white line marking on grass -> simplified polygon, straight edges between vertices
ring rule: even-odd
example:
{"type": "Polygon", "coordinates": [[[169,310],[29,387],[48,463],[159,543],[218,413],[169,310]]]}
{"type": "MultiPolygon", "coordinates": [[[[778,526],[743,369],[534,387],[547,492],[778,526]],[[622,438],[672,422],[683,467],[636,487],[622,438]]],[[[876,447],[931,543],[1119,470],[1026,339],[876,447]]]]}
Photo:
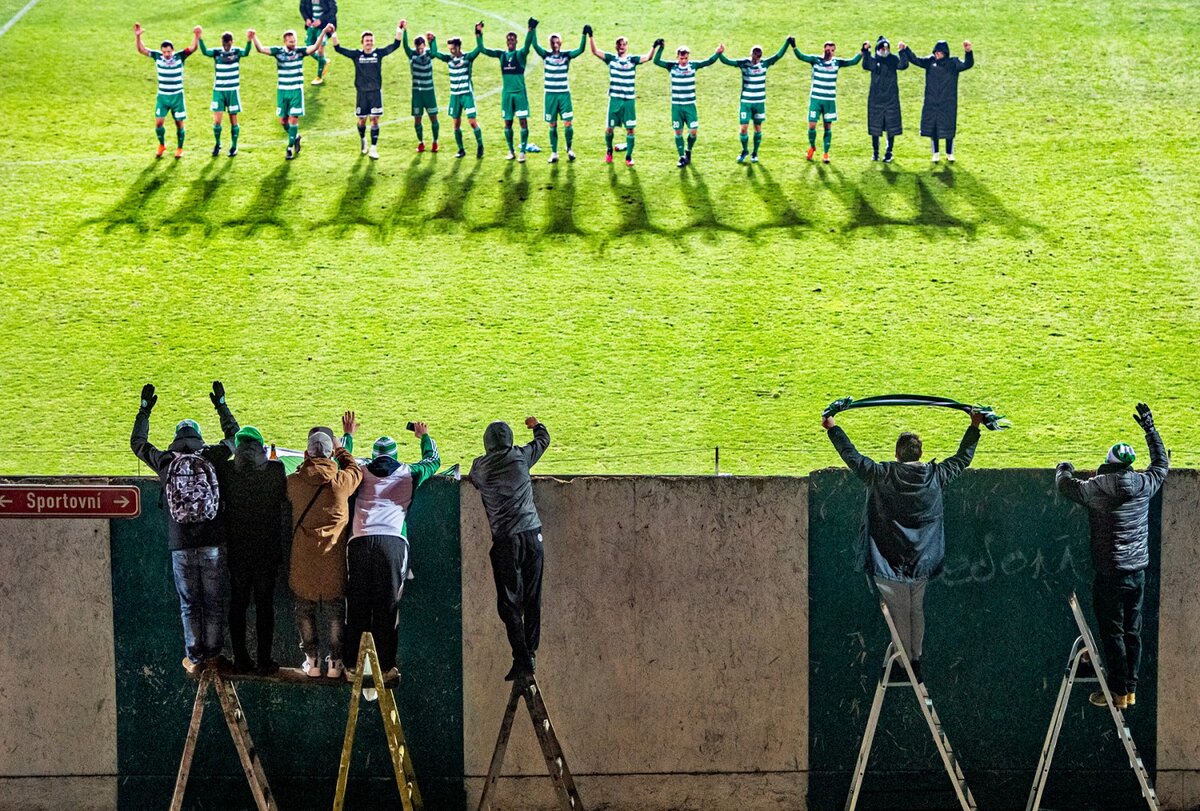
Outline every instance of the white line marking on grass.
{"type": "Polygon", "coordinates": [[[39,2],[39,0],[30,0],[17,13],[0,28],[0,37],[7,33],[19,20],[39,2]]]}
{"type": "Polygon", "coordinates": [[[516,28],[520,28],[522,24],[518,22],[468,4],[457,2],[454,0],[435,0],[444,5],[452,6],[472,11],[503,22],[516,28]]]}

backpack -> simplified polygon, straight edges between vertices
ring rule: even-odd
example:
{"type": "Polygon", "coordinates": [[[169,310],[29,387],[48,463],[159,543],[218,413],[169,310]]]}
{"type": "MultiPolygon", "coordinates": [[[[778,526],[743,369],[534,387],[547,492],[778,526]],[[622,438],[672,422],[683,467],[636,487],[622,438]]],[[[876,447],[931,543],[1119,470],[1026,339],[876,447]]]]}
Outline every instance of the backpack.
{"type": "Polygon", "coordinates": [[[219,492],[216,470],[212,463],[198,453],[179,453],[171,460],[166,470],[164,492],[169,513],[173,520],[181,524],[194,524],[213,520],[217,516],[219,504],[219,492]]]}

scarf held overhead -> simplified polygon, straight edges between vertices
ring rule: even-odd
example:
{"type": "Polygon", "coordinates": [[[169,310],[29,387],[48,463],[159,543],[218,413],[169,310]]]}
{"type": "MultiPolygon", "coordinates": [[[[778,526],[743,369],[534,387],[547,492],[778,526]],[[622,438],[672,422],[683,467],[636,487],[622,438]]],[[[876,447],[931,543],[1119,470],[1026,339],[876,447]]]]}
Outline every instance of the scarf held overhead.
{"type": "Polygon", "coordinates": [[[968,413],[975,411],[983,415],[983,423],[990,431],[1003,430],[1011,428],[1011,422],[1002,416],[995,413],[991,407],[982,405],[973,405],[960,402],[944,397],[903,394],[892,394],[861,398],[844,397],[831,403],[823,412],[822,417],[830,417],[847,410],[862,408],[894,406],[924,406],[950,408],[968,413]]]}

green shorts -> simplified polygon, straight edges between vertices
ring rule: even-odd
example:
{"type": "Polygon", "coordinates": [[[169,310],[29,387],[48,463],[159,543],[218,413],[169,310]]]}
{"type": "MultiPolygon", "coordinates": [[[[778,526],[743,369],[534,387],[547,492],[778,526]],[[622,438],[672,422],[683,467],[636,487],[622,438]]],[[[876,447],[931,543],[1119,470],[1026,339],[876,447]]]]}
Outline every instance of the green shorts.
{"type": "Polygon", "coordinates": [[[241,112],[240,96],[240,90],[214,90],[211,105],[211,110],[215,112],[227,112],[231,114],[236,114],[241,112]]]}
{"type": "Polygon", "coordinates": [[[309,27],[305,26],[305,41],[306,47],[315,44],[319,38],[324,26],[316,27],[309,27]]]}
{"type": "Polygon", "coordinates": [[[277,90],[277,117],[301,117],[305,115],[303,88],[299,88],[292,90],[277,90]]]}
{"type": "Polygon", "coordinates": [[[451,95],[448,107],[448,115],[453,118],[457,119],[465,116],[469,119],[475,119],[477,113],[475,100],[472,93],[464,93],[466,94],[451,95]]]}
{"type": "Polygon", "coordinates": [[[529,105],[527,93],[523,91],[504,91],[501,95],[501,108],[503,121],[511,121],[515,118],[520,119],[526,119],[529,115],[529,105]]]}
{"type": "Polygon", "coordinates": [[[672,129],[678,130],[687,129],[695,129],[699,126],[697,109],[694,103],[688,104],[671,104],[672,129]]]}
{"type": "Polygon", "coordinates": [[[810,98],[808,118],[809,123],[822,120],[826,122],[833,122],[837,120],[836,100],[823,100],[810,98]]]}
{"type": "Polygon", "coordinates": [[[556,118],[560,118],[564,121],[572,121],[573,115],[571,93],[555,92],[545,93],[544,100],[544,118],[546,122],[554,122],[556,118]]]}
{"type": "Polygon", "coordinates": [[[740,107],[739,119],[742,124],[755,123],[760,123],[766,120],[765,102],[755,102],[753,103],[741,102],[740,107]]]}
{"type": "Polygon", "coordinates": [[[437,115],[438,109],[435,90],[414,90],[412,92],[412,116],[419,117],[424,113],[431,115],[437,115]]]}
{"type": "Polygon", "coordinates": [[[161,94],[156,95],[155,118],[166,118],[169,112],[174,120],[181,121],[187,118],[186,108],[183,93],[161,94]]]}
{"type": "Polygon", "coordinates": [[[632,128],[636,127],[636,105],[634,99],[625,99],[610,97],[608,106],[607,125],[610,129],[619,127],[632,128]]]}

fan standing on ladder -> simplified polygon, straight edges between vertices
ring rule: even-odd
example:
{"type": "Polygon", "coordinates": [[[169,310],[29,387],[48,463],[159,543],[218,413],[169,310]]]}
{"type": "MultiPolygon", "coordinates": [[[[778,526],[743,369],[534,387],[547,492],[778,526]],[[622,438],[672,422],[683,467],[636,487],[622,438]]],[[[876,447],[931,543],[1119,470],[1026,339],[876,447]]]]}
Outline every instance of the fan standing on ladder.
{"type": "MultiPolygon", "coordinates": [[[[1084,480],[1075,477],[1071,462],[1060,462],[1055,473],[1058,490],[1066,497],[1086,507],[1089,514],[1092,559],[1095,572],[1093,587],[1093,607],[1100,630],[1108,681],[1117,708],[1123,710],[1135,705],[1141,650],[1142,605],[1145,588],[1145,571],[1149,564],[1149,504],[1168,474],[1169,459],[1163,442],[1155,427],[1152,412],[1146,404],[1138,403],[1134,419],[1145,432],[1151,463],[1145,473],[1132,470],[1136,456],[1131,446],[1121,443],[1114,444],[1094,477],[1084,480]]],[[[1097,691],[1090,695],[1091,704],[1102,707],[1107,706],[1103,692],[1097,691]]]]}
{"type": "MultiPolygon", "coordinates": [[[[927,582],[941,572],[944,562],[943,490],[971,464],[979,437],[983,414],[972,410],[971,421],[956,454],[940,462],[921,463],[922,443],[916,433],[902,432],[896,444],[896,462],[876,462],[858,452],[844,431],[828,415],[821,422],[834,446],[850,470],[868,486],[868,497],[858,550],[857,566],[866,572],[895,621],[897,631],[918,681],[923,681],[921,665],[925,624],[923,604],[927,582]]],[[[893,674],[896,679],[908,679],[902,672],[893,674]]]]}
{"type": "Polygon", "coordinates": [[[514,446],[512,430],[507,423],[499,421],[489,424],[484,435],[485,454],[473,460],[468,479],[480,492],[492,533],[490,556],[497,593],[497,607],[512,650],[513,662],[505,681],[530,679],[534,674],[540,635],[541,595],[543,556],[541,521],[534,504],[529,470],[542,456],[550,443],[549,431],[534,417],[528,417],[524,424],[533,431],[534,439],[524,446],[514,446]]]}

